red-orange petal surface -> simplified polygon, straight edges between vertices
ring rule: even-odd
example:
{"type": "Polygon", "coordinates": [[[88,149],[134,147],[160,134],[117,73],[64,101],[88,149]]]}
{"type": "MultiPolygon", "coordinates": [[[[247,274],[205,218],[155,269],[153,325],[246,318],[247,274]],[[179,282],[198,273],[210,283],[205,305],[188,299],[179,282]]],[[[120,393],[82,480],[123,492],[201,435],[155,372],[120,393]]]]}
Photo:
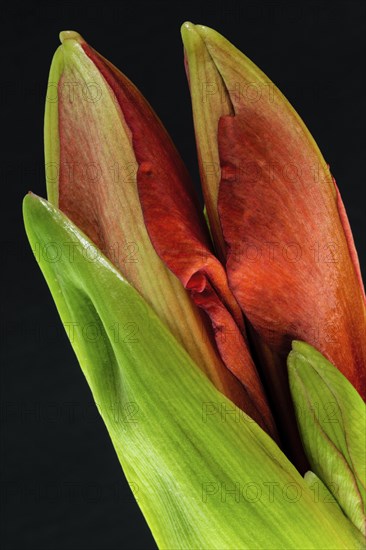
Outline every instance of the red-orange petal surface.
{"type": "Polygon", "coordinates": [[[270,105],[259,114],[249,107],[242,107],[235,116],[221,118],[219,125],[219,147],[222,170],[222,177],[219,193],[219,212],[225,240],[228,245],[227,271],[232,290],[258,336],[277,354],[283,357],[289,352],[291,340],[300,339],[313,345],[340,369],[362,395],[366,397],[366,327],[365,304],[356,255],[345,212],[330,173],[314,143],[300,124],[298,119],[283,103],[281,107],[270,105]]]}

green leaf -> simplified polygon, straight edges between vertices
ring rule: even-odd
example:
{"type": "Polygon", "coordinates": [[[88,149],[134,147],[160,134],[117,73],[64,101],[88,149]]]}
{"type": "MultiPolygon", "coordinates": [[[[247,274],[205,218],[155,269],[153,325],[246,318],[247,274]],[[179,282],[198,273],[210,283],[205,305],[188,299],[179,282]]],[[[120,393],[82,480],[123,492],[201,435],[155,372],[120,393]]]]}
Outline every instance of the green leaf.
{"type": "Polygon", "coordinates": [[[247,416],[216,390],[142,298],[75,226],[59,211],[44,200],[28,194],[24,202],[24,217],[29,240],[52,293],[64,326],[73,328],[71,342],[108,430],[121,464],[159,547],[168,549],[318,548],[362,548],[361,535],[333,503],[315,502],[308,485],[267,434],[247,416]]]}
{"type": "Polygon", "coordinates": [[[296,415],[303,443],[312,468],[325,484],[336,499],[344,512],[361,532],[365,534],[366,517],[365,513],[366,479],[366,407],[361,397],[347,379],[327,360],[311,346],[302,342],[293,341],[293,349],[288,358],[290,386],[295,406],[296,415]]]}

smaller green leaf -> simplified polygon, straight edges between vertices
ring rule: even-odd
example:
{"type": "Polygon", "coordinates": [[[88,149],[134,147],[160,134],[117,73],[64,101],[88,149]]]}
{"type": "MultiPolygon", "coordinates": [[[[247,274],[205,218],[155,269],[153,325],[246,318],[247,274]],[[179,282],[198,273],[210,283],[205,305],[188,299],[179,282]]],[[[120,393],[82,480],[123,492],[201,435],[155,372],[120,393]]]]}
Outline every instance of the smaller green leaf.
{"type": "Polygon", "coordinates": [[[366,516],[365,511],[366,491],[366,407],[361,397],[348,380],[327,360],[311,346],[302,342],[293,341],[293,349],[288,358],[290,388],[294,402],[297,420],[304,446],[312,468],[335,498],[344,512],[359,530],[365,535],[366,516]]]}

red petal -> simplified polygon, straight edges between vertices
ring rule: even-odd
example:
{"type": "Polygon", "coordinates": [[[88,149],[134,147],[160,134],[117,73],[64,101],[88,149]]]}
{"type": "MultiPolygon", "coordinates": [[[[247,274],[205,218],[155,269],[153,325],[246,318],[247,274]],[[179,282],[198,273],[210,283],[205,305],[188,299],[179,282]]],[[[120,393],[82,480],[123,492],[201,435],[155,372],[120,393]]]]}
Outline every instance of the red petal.
{"type": "Polygon", "coordinates": [[[225,240],[228,245],[227,271],[231,288],[260,340],[266,343],[275,355],[285,357],[290,350],[291,339],[301,339],[313,345],[340,369],[362,395],[366,397],[366,317],[357,259],[346,216],[328,170],[315,146],[294,115],[281,113],[281,106],[275,105],[259,114],[250,108],[243,107],[237,116],[221,118],[219,126],[219,145],[222,168],[222,177],[219,194],[219,211],[225,240]]]}

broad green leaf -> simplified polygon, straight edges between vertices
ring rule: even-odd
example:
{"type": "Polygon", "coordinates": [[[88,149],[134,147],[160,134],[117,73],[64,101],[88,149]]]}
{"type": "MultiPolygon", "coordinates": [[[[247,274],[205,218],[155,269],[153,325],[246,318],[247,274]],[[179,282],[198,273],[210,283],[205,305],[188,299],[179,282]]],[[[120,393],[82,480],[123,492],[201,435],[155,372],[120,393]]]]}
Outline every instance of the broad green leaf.
{"type": "Polygon", "coordinates": [[[160,548],[168,549],[321,548],[362,548],[361,535],[333,503],[315,502],[308,485],[267,434],[214,387],[141,297],[76,227],[61,212],[44,200],[28,195],[24,202],[25,225],[31,245],[49,286],[64,325],[74,328],[71,341],[129,482],[134,488],[138,503],[160,548]]]}
{"type": "Polygon", "coordinates": [[[347,379],[335,367],[310,345],[295,341],[288,359],[290,386],[295,406],[297,420],[304,446],[312,468],[325,484],[337,500],[344,512],[361,532],[365,534],[366,470],[366,407],[361,397],[347,379]]]}

